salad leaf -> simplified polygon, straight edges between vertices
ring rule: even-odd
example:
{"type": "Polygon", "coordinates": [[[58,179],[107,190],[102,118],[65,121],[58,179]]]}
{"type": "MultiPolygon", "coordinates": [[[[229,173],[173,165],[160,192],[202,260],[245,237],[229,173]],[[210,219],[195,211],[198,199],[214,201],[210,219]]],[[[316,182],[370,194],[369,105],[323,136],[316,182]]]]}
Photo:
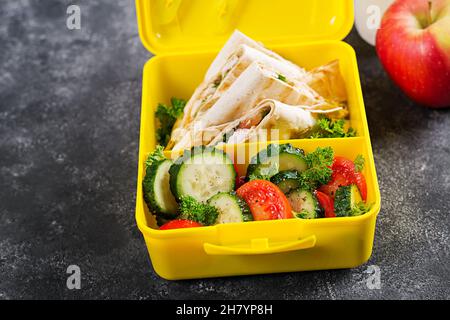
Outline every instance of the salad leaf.
{"type": "Polygon", "coordinates": [[[176,118],[178,118],[182,116],[184,111],[185,105],[186,107],[187,101],[185,100],[176,98],[172,98],[171,100],[172,108],[172,115],[176,118]]]}
{"type": "Polygon", "coordinates": [[[158,120],[159,124],[159,128],[157,130],[157,140],[161,145],[166,146],[170,140],[171,133],[174,126],[178,118],[182,116],[187,102],[184,100],[175,98],[171,98],[171,106],[160,103],[157,108],[155,115],[158,120]]]}
{"type": "Polygon", "coordinates": [[[301,173],[300,183],[303,189],[310,190],[315,190],[318,186],[326,184],[331,180],[332,172],[331,165],[332,167],[334,156],[334,150],[330,147],[322,148],[318,147],[315,151],[310,153],[305,156],[305,159],[308,165],[308,169],[301,173]]]}
{"type": "Polygon", "coordinates": [[[362,155],[358,155],[354,161],[355,169],[356,172],[360,172],[363,171],[365,164],[365,160],[363,156],[362,155]]]}
{"type": "Polygon", "coordinates": [[[184,219],[194,221],[202,224],[206,226],[214,225],[218,217],[219,213],[217,209],[213,206],[206,204],[202,203],[198,201],[192,197],[188,196],[181,197],[180,212],[180,219],[184,219]]]}
{"type": "Polygon", "coordinates": [[[152,165],[153,163],[164,160],[166,159],[164,155],[164,147],[160,146],[157,146],[155,150],[150,154],[149,154],[145,163],[145,167],[146,169],[152,165]]]}
{"type": "Polygon", "coordinates": [[[319,119],[317,123],[317,127],[316,131],[312,134],[310,138],[316,139],[321,138],[335,138],[354,137],[358,134],[356,132],[353,128],[349,128],[346,132],[345,127],[345,122],[343,119],[335,120],[330,119],[325,117],[319,119]]]}
{"type": "Polygon", "coordinates": [[[372,204],[366,204],[363,202],[359,202],[352,210],[351,215],[354,216],[359,216],[369,212],[372,207],[372,204]]]}

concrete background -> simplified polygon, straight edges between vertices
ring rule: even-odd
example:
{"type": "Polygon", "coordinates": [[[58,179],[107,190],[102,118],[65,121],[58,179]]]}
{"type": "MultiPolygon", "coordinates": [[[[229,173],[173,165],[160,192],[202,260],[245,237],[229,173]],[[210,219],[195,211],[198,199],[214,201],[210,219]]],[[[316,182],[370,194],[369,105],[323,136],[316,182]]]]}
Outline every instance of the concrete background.
{"type": "Polygon", "coordinates": [[[82,9],[82,31],[69,31],[65,26],[66,10],[71,1],[6,0],[0,6],[0,299],[146,299],[225,298],[298,299],[437,299],[450,297],[449,243],[450,179],[450,110],[436,111],[425,109],[412,103],[392,84],[381,67],[373,48],[364,43],[354,31],[346,39],[357,51],[364,94],[383,202],[376,233],[373,256],[367,265],[351,270],[313,272],[175,282],[162,281],[152,270],[143,239],[135,226],[134,212],[138,146],[142,68],[150,55],[141,45],[138,35],[133,0],[103,1],[75,1],[82,9]],[[82,272],[82,290],[71,291],[66,288],[66,268],[72,264],[80,265],[82,272]],[[370,264],[381,267],[382,290],[369,290],[366,285],[367,276],[364,272],[370,264]]]}

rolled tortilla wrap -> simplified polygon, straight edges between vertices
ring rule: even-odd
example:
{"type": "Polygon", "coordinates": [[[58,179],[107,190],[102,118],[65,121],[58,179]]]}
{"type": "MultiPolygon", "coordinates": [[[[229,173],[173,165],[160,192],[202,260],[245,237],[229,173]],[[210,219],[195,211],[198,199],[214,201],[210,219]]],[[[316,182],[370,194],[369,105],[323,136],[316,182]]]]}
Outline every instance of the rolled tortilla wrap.
{"type": "Polygon", "coordinates": [[[290,83],[279,79],[277,74],[256,62],[249,66],[225,93],[217,100],[215,104],[204,113],[201,117],[197,118],[194,126],[201,128],[217,125],[237,119],[243,116],[261,102],[266,99],[273,99],[287,104],[298,105],[298,104],[312,106],[326,103],[317,93],[306,85],[297,87],[292,86],[290,83]]]}
{"type": "MultiPolygon", "coordinates": [[[[180,150],[189,149],[194,146],[204,145],[209,146],[217,146],[225,143],[230,144],[235,144],[260,141],[282,140],[286,140],[304,137],[313,130],[317,122],[317,114],[331,112],[329,111],[310,111],[307,107],[299,105],[295,106],[285,104],[279,101],[268,99],[261,102],[240,118],[221,125],[193,130],[186,134],[175,147],[174,150],[180,150]]],[[[332,113],[337,110],[331,110],[332,113]]]]}
{"type": "Polygon", "coordinates": [[[327,64],[314,69],[309,72],[306,78],[306,83],[320,95],[324,98],[328,100],[333,101],[340,103],[344,102],[348,100],[347,93],[344,80],[341,74],[339,60],[335,60],[327,64]]]}
{"type": "Polygon", "coordinates": [[[268,56],[292,66],[294,68],[300,68],[293,63],[286,60],[279,55],[267,49],[260,43],[250,38],[241,32],[236,29],[232,35],[226,43],[215,59],[208,70],[205,76],[205,80],[208,80],[218,74],[223,67],[229,59],[233,54],[237,47],[241,45],[247,45],[247,46],[258,50],[268,56]]]}
{"type": "Polygon", "coordinates": [[[269,70],[286,78],[298,81],[307,77],[306,71],[299,67],[289,63],[285,60],[276,59],[259,50],[251,47],[245,44],[241,44],[233,51],[228,59],[217,74],[209,79],[204,81],[196,90],[191,98],[185,108],[183,119],[179,122],[175,128],[188,126],[193,121],[203,113],[207,111],[220,97],[252,63],[257,62],[269,70]]]}
{"type": "Polygon", "coordinates": [[[226,142],[229,137],[234,134],[234,133],[239,126],[241,122],[251,119],[255,119],[258,124],[262,121],[267,112],[270,112],[270,107],[265,106],[258,106],[249,111],[244,117],[220,125],[203,128],[197,128],[189,131],[185,131],[185,133],[180,140],[174,147],[173,150],[184,150],[189,149],[195,146],[205,145],[207,146],[212,145],[216,145],[221,142],[226,142]]]}
{"type": "Polygon", "coordinates": [[[217,137],[208,144],[212,146],[222,143],[222,141],[233,144],[250,142],[276,140],[286,140],[303,137],[306,133],[311,131],[316,124],[316,117],[314,113],[304,109],[302,106],[296,106],[288,105],[276,100],[264,100],[257,106],[251,114],[247,115],[223,128],[224,135],[229,135],[229,138],[217,137]]]}
{"type": "Polygon", "coordinates": [[[297,106],[288,105],[272,99],[263,101],[250,113],[222,128],[221,135],[212,140],[208,145],[211,146],[219,145],[224,143],[235,144],[261,141],[286,140],[303,138],[313,130],[317,122],[318,114],[336,112],[338,108],[327,110],[309,110],[307,106],[295,105],[297,106]]]}
{"type": "Polygon", "coordinates": [[[341,109],[325,100],[320,96],[306,84],[301,84],[296,86],[291,82],[287,80],[280,80],[278,74],[267,68],[263,65],[257,62],[253,62],[239,77],[207,110],[198,114],[195,119],[188,125],[184,125],[173,130],[171,140],[167,149],[179,150],[190,144],[189,140],[196,136],[195,132],[229,123],[246,115],[262,101],[268,99],[273,99],[291,105],[301,105],[304,109],[309,108],[315,112],[329,113],[341,109]]]}
{"type": "Polygon", "coordinates": [[[308,73],[304,70],[273,52],[265,48],[257,42],[236,31],[229,40],[214,61],[205,77],[205,81],[198,87],[185,108],[183,118],[176,123],[167,149],[179,149],[186,145],[194,144],[198,141],[206,141],[204,137],[197,135],[203,130],[209,131],[213,128],[220,128],[224,125],[245,116],[262,101],[266,99],[273,99],[291,105],[301,105],[303,109],[313,113],[325,113],[336,118],[345,118],[348,114],[346,106],[343,102],[347,100],[345,85],[339,69],[339,61],[334,61],[327,65],[315,69],[308,73]]]}
{"type": "Polygon", "coordinates": [[[183,123],[173,130],[168,149],[177,149],[177,145],[182,139],[186,140],[185,136],[195,129],[196,131],[220,125],[238,119],[248,112],[261,101],[269,98],[273,98],[291,104],[297,104],[299,101],[310,102],[306,104],[312,105],[316,103],[315,93],[310,91],[305,90],[301,92],[287,83],[278,79],[277,74],[272,71],[268,70],[262,65],[254,61],[233,83],[228,90],[213,100],[211,105],[199,112],[192,121],[183,123]]]}

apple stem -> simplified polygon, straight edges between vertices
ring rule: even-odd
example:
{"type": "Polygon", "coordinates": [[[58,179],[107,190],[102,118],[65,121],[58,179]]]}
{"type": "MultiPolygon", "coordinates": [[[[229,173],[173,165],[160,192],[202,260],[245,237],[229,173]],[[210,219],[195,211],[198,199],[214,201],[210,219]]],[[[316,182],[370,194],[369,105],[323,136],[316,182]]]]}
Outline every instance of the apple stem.
{"type": "Polygon", "coordinates": [[[430,26],[432,23],[432,1],[428,1],[428,5],[427,20],[427,26],[430,26]]]}

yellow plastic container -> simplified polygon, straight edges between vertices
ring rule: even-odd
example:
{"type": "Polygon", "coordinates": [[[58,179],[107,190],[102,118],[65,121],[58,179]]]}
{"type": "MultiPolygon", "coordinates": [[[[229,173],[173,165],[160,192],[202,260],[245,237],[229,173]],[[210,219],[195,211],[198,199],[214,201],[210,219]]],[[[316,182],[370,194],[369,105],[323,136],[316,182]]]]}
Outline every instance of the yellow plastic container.
{"type": "MultiPolygon", "coordinates": [[[[136,0],[140,36],[144,46],[157,55],[146,64],[144,70],[139,163],[136,210],[137,224],[144,237],[154,269],[163,278],[172,280],[327,269],[352,268],[360,265],[367,261],[371,255],[377,215],[380,209],[380,198],[355,53],[351,46],[341,41],[351,29],[353,21],[353,0],[184,0],[136,0]],[[358,131],[359,136],[355,138],[308,140],[289,140],[293,145],[305,149],[308,153],[318,147],[332,146],[336,154],[353,159],[360,153],[366,158],[366,166],[364,172],[368,186],[368,202],[374,204],[372,210],[363,216],[355,217],[309,220],[296,219],[221,225],[201,228],[164,231],[155,230],[155,222],[143,200],[142,182],[144,175],[144,160],[156,145],[154,109],[159,102],[169,103],[171,96],[189,98],[202,79],[209,65],[232,31],[236,28],[256,39],[286,58],[308,69],[339,58],[348,93],[351,125],[358,131]]],[[[265,146],[239,145],[225,147],[226,151],[233,155],[237,148],[248,153],[248,158],[265,146]]],[[[239,167],[240,174],[245,173],[246,166],[239,167]]]]}

